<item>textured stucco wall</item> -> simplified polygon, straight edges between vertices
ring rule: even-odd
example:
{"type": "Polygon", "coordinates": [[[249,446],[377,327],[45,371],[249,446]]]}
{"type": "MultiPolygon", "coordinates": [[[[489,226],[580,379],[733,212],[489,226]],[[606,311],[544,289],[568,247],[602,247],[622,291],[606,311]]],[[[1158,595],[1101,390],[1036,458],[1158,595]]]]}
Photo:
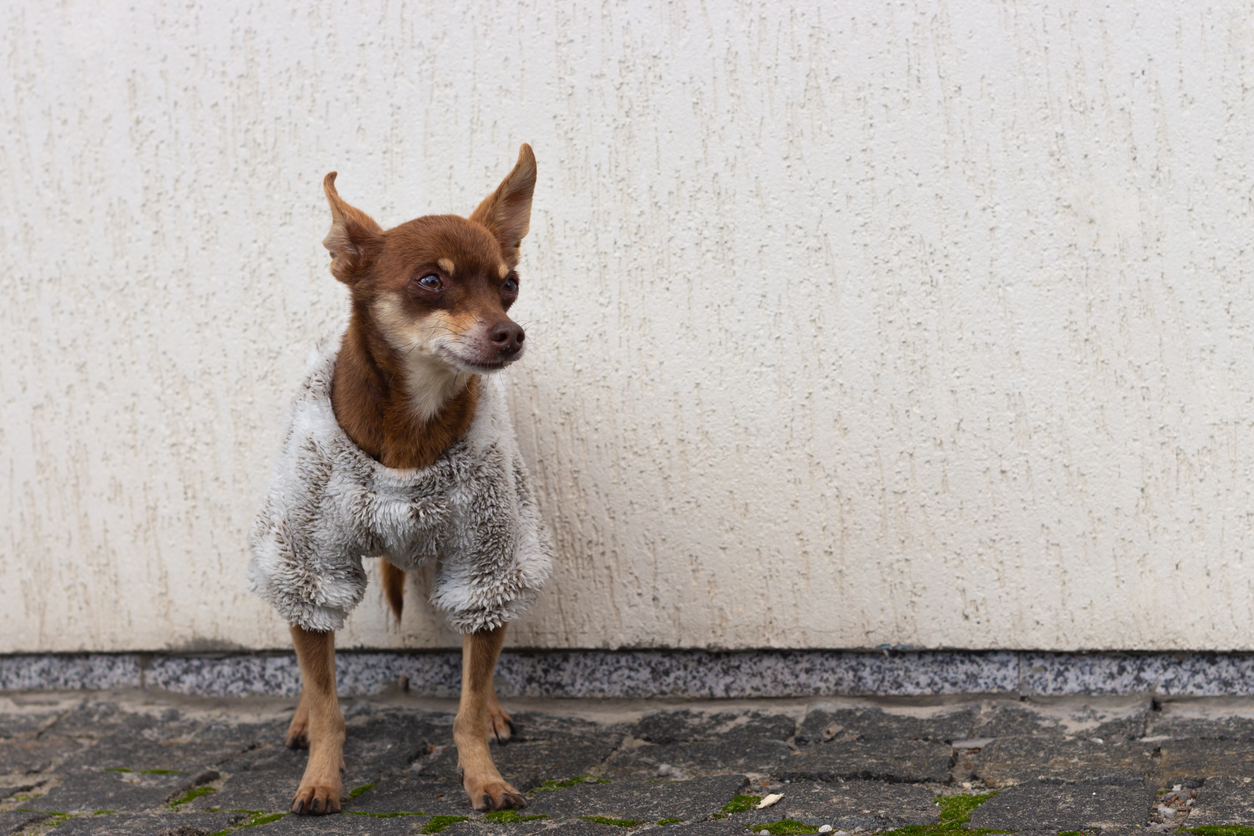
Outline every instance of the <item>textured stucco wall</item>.
{"type": "MultiPolygon", "coordinates": [[[[677,646],[1254,649],[1254,339],[1254,7],[1249,3],[740,3],[729,0],[644,4],[312,3],[71,3],[4,3],[0,113],[0,651],[257,648],[286,645],[285,627],[244,589],[245,534],[272,460],[283,412],[313,339],[341,315],[345,296],[325,270],[322,174],[338,168],[341,194],[388,225],[431,211],[468,212],[508,169],[522,140],[534,144],[541,169],[517,312],[532,351],[512,376],[517,421],[561,554],[544,599],[513,633],[514,645],[544,647],[677,646]]],[[[341,640],[342,645],[436,647],[456,640],[422,605],[395,632],[372,592],[341,640]]]]}

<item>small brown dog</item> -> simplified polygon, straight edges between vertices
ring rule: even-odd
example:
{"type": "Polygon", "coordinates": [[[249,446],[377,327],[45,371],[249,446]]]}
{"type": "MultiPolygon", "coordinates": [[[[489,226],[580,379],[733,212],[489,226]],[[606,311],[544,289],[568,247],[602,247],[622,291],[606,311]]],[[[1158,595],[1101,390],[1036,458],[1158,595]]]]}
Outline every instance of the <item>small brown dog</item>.
{"type": "Polygon", "coordinates": [[[530,146],[523,144],[515,167],[468,218],[446,215],[420,217],[387,231],[337,195],[334,171],[323,182],[333,221],[324,243],[331,255],[331,273],[351,289],[351,319],[336,353],[306,387],[327,394],[339,430],[352,444],[339,437],[292,444],[298,429],[289,429],[287,447],[301,446],[282,467],[299,474],[276,473],[275,482],[312,481],[322,493],[299,513],[263,507],[254,544],[254,586],[289,619],[304,687],[287,735],[287,746],[309,748],[309,761],[290,809],[299,815],[339,812],[345,726],[336,695],[334,631],[365,589],[360,555],[383,555],[384,592],[398,619],[403,601],[404,571],[434,556],[442,561],[433,602],[450,612],[463,635],[462,691],[453,730],[463,787],[476,810],[526,807],[526,799],[500,776],[489,751],[489,733],[502,743],[510,739],[513,724],[494,691],[493,674],[508,622],[547,576],[547,542],[521,462],[481,439],[502,429],[503,399],[483,376],[522,357],[525,331],[506,314],[519,294],[519,246],[528,229],[537,166],[530,146]],[[328,504],[339,503],[337,513],[390,522],[402,516],[422,530],[407,540],[377,526],[342,548],[347,557],[331,569],[319,568],[331,542],[349,541],[317,528],[315,517],[328,504]],[[469,489],[457,479],[495,479],[476,504],[457,506],[469,489]],[[444,566],[449,553],[459,549],[479,564],[463,570],[444,566]],[[329,460],[348,455],[351,478],[338,476],[329,460]],[[507,506],[493,505],[502,485],[513,498],[507,506]],[[534,566],[514,558],[529,549],[540,557],[534,566]],[[337,598],[334,584],[347,577],[351,590],[337,598]],[[420,489],[395,485],[422,474],[420,489]],[[469,468],[458,465],[456,456],[478,456],[469,468]],[[493,519],[457,523],[485,513],[493,519]],[[479,584],[468,599],[463,586],[479,584]],[[438,589],[447,573],[448,595],[438,589]],[[266,558],[271,568],[255,569],[266,558]]]}

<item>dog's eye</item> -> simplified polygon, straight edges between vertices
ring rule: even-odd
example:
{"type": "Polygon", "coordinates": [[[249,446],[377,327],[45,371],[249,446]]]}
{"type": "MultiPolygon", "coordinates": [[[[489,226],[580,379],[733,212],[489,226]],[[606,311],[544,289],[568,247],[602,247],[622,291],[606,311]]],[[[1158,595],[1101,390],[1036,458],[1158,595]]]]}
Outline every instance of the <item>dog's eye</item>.
{"type": "Polygon", "coordinates": [[[519,287],[517,279],[511,276],[503,283],[502,290],[508,294],[514,294],[518,292],[519,287]]]}
{"type": "Polygon", "coordinates": [[[417,280],[417,284],[428,290],[438,290],[442,287],[442,282],[439,276],[434,274],[427,274],[417,280]]]}

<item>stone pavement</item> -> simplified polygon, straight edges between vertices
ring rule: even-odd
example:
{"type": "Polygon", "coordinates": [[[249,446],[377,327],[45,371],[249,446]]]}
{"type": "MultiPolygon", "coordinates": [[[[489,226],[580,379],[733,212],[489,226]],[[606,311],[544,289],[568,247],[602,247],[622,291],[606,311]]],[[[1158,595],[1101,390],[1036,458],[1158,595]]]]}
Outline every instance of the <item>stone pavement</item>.
{"type": "Polygon", "coordinates": [[[396,692],[344,703],[348,727],[344,814],[313,819],[285,814],[307,757],[281,744],[294,700],[277,698],[194,698],[156,691],[0,692],[0,834],[199,836],[249,830],[248,836],[437,833],[453,836],[521,836],[550,831],[573,834],[619,834],[666,828],[666,836],[830,832],[896,833],[900,836],[981,832],[1120,834],[1188,830],[1212,836],[1254,836],[1254,774],[1254,697],[1156,701],[1147,696],[1019,700],[1012,697],[859,698],[691,702],[627,700],[507,700],[520,730],[516,741],[494,750],[499,768],[530,800],[524,811],[483,815],[473,812],[456,782],[451,727],[454,704],[396,692]],[[783,796],[771,806],[758,810],[760,798],[783,796]]]}

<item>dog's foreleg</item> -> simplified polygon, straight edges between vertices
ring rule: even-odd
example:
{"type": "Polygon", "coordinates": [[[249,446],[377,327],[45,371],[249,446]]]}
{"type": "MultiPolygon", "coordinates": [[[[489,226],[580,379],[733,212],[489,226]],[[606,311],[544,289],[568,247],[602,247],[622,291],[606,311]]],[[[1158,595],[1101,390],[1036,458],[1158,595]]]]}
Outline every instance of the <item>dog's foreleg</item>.
{"type": "Polygon", "coordinates": [[[340,811],[345,725],[336,695],[334,632],[309,632],[293,624],[291,631],[302,675],[302,703],[307,706],[307,734],[309,745],[309,758],[305,772],[291,805],[291,812],[298,814],[322,814],[340,811]]]}
{"type": "Polygon", "coordinates": [[[309,719],[309,704],[306,690],[302,687],[301,695],[288,729],[285,740],[286,746],[293,749],[303,749],[309,747],[308,729],[309,719]]]}
{"type": "Polygon", "coordinates": [[[496,693],[494,688],[490,688],[487,693],[485,713],[489,738],[495,738],[499,745],[506,745],[511,739],[516,730],[511,717],[505,709],[496,693]]]}
{"type": "Polygon", "coordinates": [[[462,689],[459,709],[454,722],[454,739],[458,753],[458,766],[464,788],[475,810],[485,810],[526,807],[526,801],[522,794],[503,780],[490,755],[488,744],[488,712],[489,696],[494,700],[493,673],[507,628],[503,625],[494,630],[468,634],[463,637],[462,689]]]}

